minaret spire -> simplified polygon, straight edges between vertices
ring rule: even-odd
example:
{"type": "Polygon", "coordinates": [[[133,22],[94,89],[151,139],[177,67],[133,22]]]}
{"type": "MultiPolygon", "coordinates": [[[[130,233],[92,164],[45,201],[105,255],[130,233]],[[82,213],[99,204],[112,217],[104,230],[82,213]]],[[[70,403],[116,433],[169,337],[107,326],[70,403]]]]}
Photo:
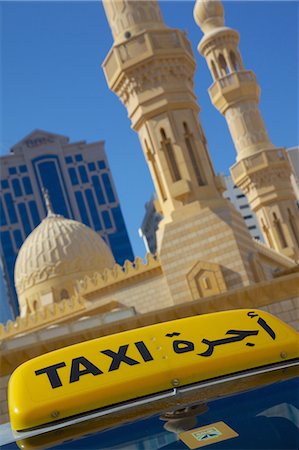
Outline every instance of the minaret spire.
{"type": "Polygon", "coordinates": [[[236,185],[241,188],[246,195],[253,211],[255,211],[266,241],[269,246],[291,258],[299,259],[299,214],[290,178],[292,171],[285,149],[275,147],[270,140],[259,106],[260,89],[254,73],[245,69],[239,48],[239,35],[237,31],[225,26],[223,7],[220,0],[197,0],[194,10],[195,20],[204,33],[203,37],[198,46],[199,51],[205,58],[213,78],[213,83],[209,90],[210,97],[216,108],[225,116],[237,153],[237,163],[231,167],[231,174],[236,185]]]}
{"type": "Polygon", "coordinates": [[[47,217],[54,216],[55,214],[53,210],[52,204],[50,198],[49,191],[45,188],[43,186],[42,191],[43,195],[47,211],[47,217]]]}

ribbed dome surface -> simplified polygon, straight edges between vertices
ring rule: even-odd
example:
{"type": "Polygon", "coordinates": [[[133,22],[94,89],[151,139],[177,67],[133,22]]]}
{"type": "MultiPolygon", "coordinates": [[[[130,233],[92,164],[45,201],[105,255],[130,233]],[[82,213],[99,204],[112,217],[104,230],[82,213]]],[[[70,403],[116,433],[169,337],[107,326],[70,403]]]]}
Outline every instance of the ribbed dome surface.
{"type": "Polygon", "coordinates": [[[83,224],[73,220],[66,219],[62,216],[50,213],[32,233],[27,238],[23,244],[18,255],[15,266],[15,283],[18,293],[23,292],[26,288],[50,278],[77,273],[89,273],[93,271],[100,271],[106,268],[111,268],[115,263],[113,256],[110,249],[98,234],[83,224]]]}

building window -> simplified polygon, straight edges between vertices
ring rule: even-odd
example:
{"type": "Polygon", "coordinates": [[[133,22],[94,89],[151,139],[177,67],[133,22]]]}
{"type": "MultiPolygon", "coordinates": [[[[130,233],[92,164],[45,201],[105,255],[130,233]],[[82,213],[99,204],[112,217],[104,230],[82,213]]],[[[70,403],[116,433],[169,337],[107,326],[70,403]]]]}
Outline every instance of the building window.
{"type": "Polygon", "coordinates": [[[40,188],[44,187],[44,188],[48,190],[54,212],[57,214],[60,214],[67,218],[70,217],[69,210],[71,211],[71,206],[68,201],[69,200],[68,195],[63,176],[59,163],[59,158],[55,155],[44,155],[44,156],[36,158],[33,162],[35,170],[37,173],[37,177],[40,184],[40,188]]]}
{"type": "Polygon", "coordinates": [[[146,138],[144,141],[144,145],[146,150],[146,154],[147,158],[151,165],[154,173],[154,176],[158,186],[157,193],[160,194],[164,202],[167,199],[163,184],[163,181],[161,180],[159,170],[158,171],[156,160],[151,150],[148,145],[146,138]]]}
{"type": "Polygon", "coordinates": [[[12,167],[8,168],[8,171],[10,175],[14,175],[17,174],[17,169],[15,167],[12,167]]]}
{"type": "Polygon", "coordinates": [[[96,176],[92,176],[92,181],[93,185],[96,195],[99,206],[100,205],[106,204],[106,203],[103,192],[100,182],[99,178],[96,176]]]}
{"type": "Polygon", "coordinates": [[[231,63],[235,71],[239,71],[240,70],[240,66],[238,61],[237,60],[235,53],[232,51],[231,50],[229,54],[231,62],[231,63]]]}
{"type": "Polygon", "coordinates": [[[29,219],[27,212],[26,206],[24,203],[20,203],[19,205],[18,203],[18,210],[20,215],[21,221],[21,222],[23,225],[26,236],[30,234],[31,230],[31,227],[29,219]]]}
{"type": "Polygon", "coordinates": [[[75,160],[79,162],[84,160],[83,159],[83,158],[81,154],[77,154],[76,156],[75,154],[75,160]]]}
{"type": "Polygon", "coordinates": [[[218,61],[222,74],[224,73],[229,74],[229,72],[227,64],[225,59],[223,55],[221,53],[218,58],[218,61]]]}
{"type": "Polygon", "coordinates": [[[172,179],[173,182],[178,181],[182,178],[181,177],[178,166],[176,160],[173,148],[171,141],[166,135],[165,130],[161,127],[160,132],[162,138],[161,145],[165,155],[172,179]]]}
{"type": "Polygon", "coordinates": [[[76,199],[78,207],[81,217],[82,221],[85,225],[90,226],[90,222],[88,216],[87,210],[84,201],[82,193],[80,191],[76,191],[75,194],[76,199]]]}
{"type": "Polygon", "coordinates": [[[60,293],[60,300],[69,299],[70,297],[69,293],[66,289],[62,289],[60,293]]]}
{"type": "Polygon", "coordinates": [[[77,176],[76,169],[74,168],[69,168],[68,170],[72,185],[74,185],[74,186],[79,184],[79,181],[77,176]]]}
{"type": "Polygon", "coordinates": [[[98,231],[102,229],[102,227],[98,214],[94,198],[93,194],[91,189],[87,189],[86,191],[85,189],[85,194],[90,213],[94,227],[95,230],[98,231]]]}
{"type": "Polygon", "coordinates": [[[288,212],[289,220],[293,235],[298,246],[299,248],[299,240],[297,226],[295,218],[292,213],[290,209],[288,207],[288,212]]]}
{"type": "Polygon", "coordinates": [[[16,257],[11,238],[11,235],[9,231],[3,231],[5,232],[1,232],[0,236],[1,244],[3,252],[4,259],[8,274],[12,284],[13,286],[13,279],[14,269],[15,259],[16,257]]]}
{"type": "Polygon", "coordinates": [[[7,221],[3,207],[2,201],[0,198],[0,225],[3,226],[7,224],[7,221]]]}
{"type": "Polygon", "coordinates": [[[12,197],[10,193],[6,193],[5,195],[4,193],[4,198],[6,206],[6,207],[10,221],[11,224],[17,223],[18,221],[15,209],[14,204],[12,197]]]}
{"type": "Polygon", "coordinates": [[[105,189],[107,197],[109,202],[112,203],[116,201],[115,198],[112,186],[110,180],[109,175],[105,173],[105,174],[102,175],[102,179],[105,189]]]}
{"type": "Polygon", "coordinates": [[[92,163],[88,163],[88,169],[91,171],[95,171],[96,170],[96,166],[94,162],[90,162],[92,163]]]}
{"type": "Polygon", "coordinates": [[[23,241],[22,235],[20,230],[14,230],[13,233],[14,238],[16,247],[19,250],[22,245],[23,241]]]}
{"type": "Polygon", "coordinates": [[[215,63],[214,62],[212,59],[211,63],[212,73],[215,80],[217,80],[219,78],[215,63]]]}
{"type": "Polygon", "coordinates": [[[8,189],[9,187],[9,185],[8,180],[1,180],[1,188],[4,189],[8,189]]]}
{"type": "Polygon", "coordinates": [[[203,177],[202,172],[201,163],[200,165],[199,157],[198,153],[195,151],[193,141],[193,136],[191,135],[186,122],[183,123],[183,124],[185,135],[185,142],[190,160],[199,186],[202,186],[206,184],[203,177]]]}
{"type": "Polygon", "coordinates": [[[29,177],[25,177],[23,178],[22,179],[23,185],[25,192],[27,195],[31,195],[33,192],[31,182],[29,177]]]}
{"type": "Polygon", "coordinates": [[[65,157],[65,161],[68,165],[69,164],[73,162],[72,156],[67,156],[65,157]]]}
{"type": "Polygon", "coordinates": [[[19,179],[16,178],[12,180],[12,185],[14,192],[15,197],[19,197],[22,196],[22,191],[19,179]]]}
{"type": "Polygon", "coordinates": [[[262,217],[261,219],[262,229],[265,235],[269,245],[272,248],[274,248],[273,242],[269,229],[268,225],[267,227],[263,219],[262,217]]]}
{"type": "Polygon", "coordinates": [[[29,202],[29,207],[32,219],[34,226],[35,228],[40,222],[40,217],[38,211],[37,206],[34,200],[29,202]]]}
{"type": "Polygon", "coordinates": [[[26,165],[21,165],[19,168],[20,173],[24,173],[28,172],[26,165]]]}
{"type": "Polygon", "coordinates": [[[96,163],[98,163],[98,166],[100,170],[103,169],[107,168],[106,167],[106,164],[104,160],[100,160],[96,163]]]}
{"type": "Polygon", "coordinates": [[[78,167],[79,173],[81,180],[82,183],[85,184],[83,183],[88,183],[89,181],[87,173],[85,166],[82,166],[82,165],[78,167]]]}
{"type": "Polygon", "coordinates": [[[286,248],[287,247],[287,243],[282,229],[281,223],[276,214],[277,213],[273,213],[273,222],[278,236],[281,244],[282,248],[286,248]]]}
{"type": "Polygon", "coordinates": [[[112,228],[112,224],[109,212],[108,211],[104,211],[102,212],[102,216],[105,226],[105,228],[108,229],[112,228]]]}

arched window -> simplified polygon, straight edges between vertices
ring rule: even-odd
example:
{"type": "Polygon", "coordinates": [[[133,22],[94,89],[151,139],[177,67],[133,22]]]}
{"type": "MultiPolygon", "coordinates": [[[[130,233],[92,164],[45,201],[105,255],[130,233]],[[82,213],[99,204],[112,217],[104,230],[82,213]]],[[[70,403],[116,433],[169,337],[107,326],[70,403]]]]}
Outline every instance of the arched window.
{"type": "Polygon", "coordinates": [[[179,170],[176,160],[173,148],[171,141],[166,135],[165,130],[161,127],[160,132],[162,139],[161,143],[162,145],[170,171],[172,179],[174,182],[180,180],[181,176],[179,170]]]}
{"type": "Polygon", "coordinates": [[[211,66],[214,79],[217,80],[219,78],[216,66],[213,60],[211,62],[211,66]]]}
{"type": "Polygon", "coordinates": [[[288,214],[290,226],[296,242],[299,248],[299,240],[297,226],[295,219],[295,218],[292,213],[290,209],[288,207],[288,214]]]}
{"type": "Polygon", "coordinates": [[[163,201],[166,201],[167,197],[163,186],[162,181],[160,178],[160,174],[158,169],[155,157],[151,151],[148,144],[146,139],[144,140],[144,144],[146,151],[146,156],[150,163],[151,163],[155,178],[163,201]]]}
{"type": "Polygon", "coordinates": [[[32,303],[32,312],[36,312],[38,308],[38,301],[36,300],[35,299],[32,303]]]}
{"type": "Polygon", "coordinates": [[[206,184],[203,176],[200,159],[198,153],[194,148],[194,144],[193,137],[189,130],[188,126],[186,122],[183,122],[185,142],[189,157],[196,177],[198,185],[202,186],[206,184]]]}
{"type": "Polygon", "coordinates": [[[287,247],[287,243],[284,235],[280,220],[278,218],[276,214],[277,213],[273,213],[273,222],[278,236],[281,244],[282,248],[286,248],[287,247]]]}
{"type": "Polygon", "coordinates": [[[270,248],[274,248],[273,242],[269,229],[266,225],[263,219],[261,219],[262,229],[265,235],[267,240],[270,247],[270,248]]]}
{"type": "Polygon", "coordinates": [[[231,63],[235,71],[239,71],[240,69],[240,65],[238,61],[234,52],[232,51],[231,50],[229,54],[231,62],[231,63]]]}
{"type": "Polygon", "coordinates": [[[66,289],[62,289],[60,293],[60,298],[61,300],[70,298],[69,293],[66,289]]]}
{"type": "Polygon", "coordinates": [[[225,59],[223,55],[221,53],[218,58],[218,60],[221,71],[226,73],[227,75],[229,72],[228,67],[225,59]]]}

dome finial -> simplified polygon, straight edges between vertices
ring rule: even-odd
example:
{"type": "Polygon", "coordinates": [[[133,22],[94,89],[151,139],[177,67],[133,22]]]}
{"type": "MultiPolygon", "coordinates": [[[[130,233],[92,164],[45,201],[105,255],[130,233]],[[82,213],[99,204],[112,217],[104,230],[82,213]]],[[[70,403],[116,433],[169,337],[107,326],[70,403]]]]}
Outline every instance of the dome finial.
{"type": "Polygon", "coordinates": [[[47,211],[47,215],[48,217],[54,215],[54,214],[51,201],[50,198],[49,191],[43,187],[42,190],[45,203],[47,211]]]}
{"type": "Polygon", "coordinates": [[[221,0],[197,0],[194,9],[194,18],[196,22],[205,34],[210,32],[216,29],[224,26],[224,11],[223,6],[221,0]]]}

